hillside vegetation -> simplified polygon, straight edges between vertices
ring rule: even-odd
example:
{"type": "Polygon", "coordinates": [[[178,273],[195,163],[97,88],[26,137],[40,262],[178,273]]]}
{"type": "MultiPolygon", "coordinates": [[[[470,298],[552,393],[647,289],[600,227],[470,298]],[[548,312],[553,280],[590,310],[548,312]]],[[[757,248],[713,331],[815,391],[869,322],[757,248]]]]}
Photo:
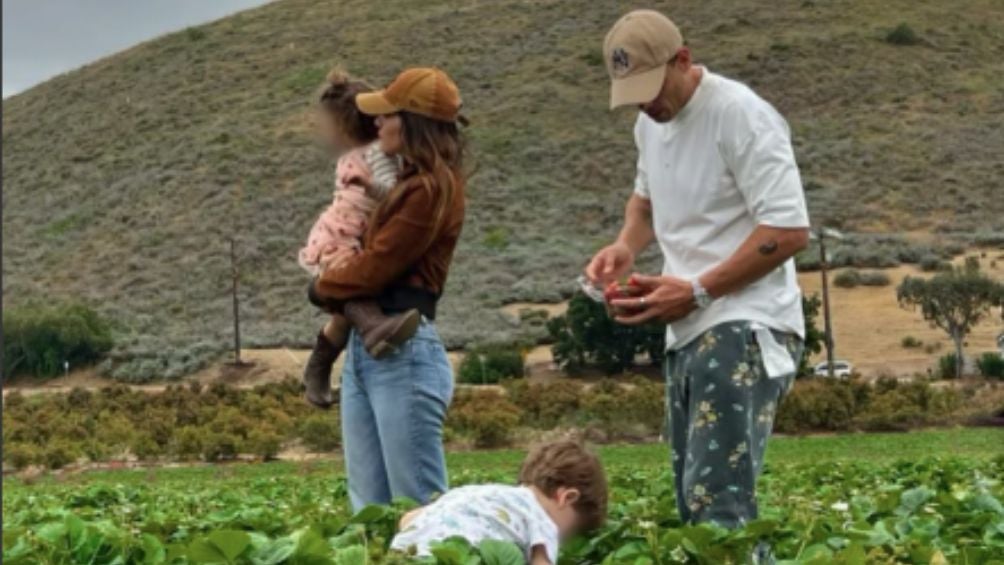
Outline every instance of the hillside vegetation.
{"type": "MultiPolygon", "coordinates": [[[[231,338],[228,238],[236,236],[241,257],[244,342],[252,347],[307,344],[321,321],[304,300],[305,277],[294,256],[318,210],[330,199],[332,166],[311,135],[310,110],[316,89],[328,68],[336,63],[380,85],[405,66],[422,64],[446,67],[462,87],[478,173],[471,180],[468,220],[442,307],[440,328],[450,346],[522,333],[496,309],[510,301],[553,301],[569,294],[574,276],[589,254],[614,234],[633,177],[632,111],[607,112],[607,82],[599,46],[607,29],[620,14],[642,2],[547,1],[283,1],[151,41],[35,87],[3,102],[3,266],[5,302],[63,296],[91,303],[117,323],[118,343],[107,369],[118,376],[137,379],[185,374],[229,344],[231,338]]],[[[701,63],[753,86],[784,113],[792,125],[813,219],[851,231],[892,233],[945,232],[978,234],[1004,232],[1004,204],[1000,183],[1004,170],[1004,20],[998,0],[966,0],[944,3],[785,0],[776,1],[645,2],[675,17],[701,63]],[[904,22],[916,35],[911,46],[886,42],[888,33],[904,22]]]]}

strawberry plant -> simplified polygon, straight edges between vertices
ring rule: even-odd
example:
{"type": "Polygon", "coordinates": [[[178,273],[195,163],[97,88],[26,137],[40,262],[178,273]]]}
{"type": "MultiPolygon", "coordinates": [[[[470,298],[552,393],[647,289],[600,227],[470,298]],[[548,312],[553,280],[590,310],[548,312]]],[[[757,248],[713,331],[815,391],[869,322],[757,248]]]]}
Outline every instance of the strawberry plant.
{"type": "MultiPolygon", "coordinates": [[[[672,478],[662,457],[648,457],[651,447],[614,447],[604,456],[611,488],[610,516],[603,530],[564,543],[559,564],[700,564],[747,563],[758,544],[770,543],[778,563],[788,565],[898,563],[1004,564],[1004,455],[1000,454],[1000,434],[985,434],[992,457],[953,456],[869,461],[859,457],[829,460],[769,461],[760,483],[761,517],[732,532],[709,524],[682,524],[676,511],[672,478]]],[[[350,516],[345,480],[325,466],[295,468],[283,463],[115,473],[27,483],[5,478],[3,504],[3,563],[8,564],[88,563],[183,564],[330,564],[403,563],[505,565],[524,562],[519,549],[506,543],[486,542],[476,545],[460,539],[443,540],[427,558],[388,551],[400,514],[414,505],[402,500],[391,506],[370,506],[350,516]]],[[[451,466],[452,483],[512,482],[522,454],[514,452],[479,455],[481,464],[451,466]]],[[[897,435],[886,441],[889,449],[913,450],[909,436],[897,435]]],[[[828,442],[835,450],[842,439],[828,442]]]]}

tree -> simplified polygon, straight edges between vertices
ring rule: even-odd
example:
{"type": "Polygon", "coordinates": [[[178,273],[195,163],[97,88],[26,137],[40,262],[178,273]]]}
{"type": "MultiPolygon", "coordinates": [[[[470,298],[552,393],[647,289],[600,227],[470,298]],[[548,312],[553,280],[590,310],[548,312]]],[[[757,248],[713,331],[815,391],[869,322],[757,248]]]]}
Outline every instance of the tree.
{"type": "Polygon", "coordinates": [[[798,377],[810,374],[811,370],[809,360],[812,355],[820,353],[822,350],[825,338],[825,333],[816,326],[816,321],[822,304],[822,300],[817,293],[810,296],[803,295],[802,300],[805,331],[804,350],[800,362],[798,377]]]}
{"type": "Polygon", "coordinates": [[[663,359],[665,326],[658,324],[639,326],[628,326],[617,323],[609,316],[604,305],[595,302],[582,294],[576,294],[570,301],[566,314],[552,319],[548,322],[548,331],[554,342],[552,353],[554,360],[564,369],[573,374],[591,365],[596,366],[608,374],[616,374],[633,366],[636,355],[646,352],[653,363],[658,363],[663,359]]]}
{"type": "Polygon", "coordinates": [[[931,325],[948,333],[955,346],[956,374],[962,375],[964,363],[963,342],[975,325],[990,314],[992,308],[999,307],[1004,299],[1004,285],[981,272],[978,261],[967,260],[966,265],[951,269],[926,280],[918,277],[906,277],[897,290],[897,297],[901,306],[908,309],[919,309],[922,315],[931,325]]]}

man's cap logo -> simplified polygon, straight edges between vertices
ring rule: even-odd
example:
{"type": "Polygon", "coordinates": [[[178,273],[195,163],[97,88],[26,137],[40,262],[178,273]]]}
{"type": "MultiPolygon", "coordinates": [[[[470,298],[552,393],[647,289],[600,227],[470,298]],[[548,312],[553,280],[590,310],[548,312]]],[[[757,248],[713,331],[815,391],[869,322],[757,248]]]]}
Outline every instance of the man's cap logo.
{"type": "Polygon", "coordinates": [[[619,75],[627,72],[630,66],[629,58],[627,53],[622,47],[617,47],[612,51],[611,58],[612,68],[615,74],[619,75]]]}

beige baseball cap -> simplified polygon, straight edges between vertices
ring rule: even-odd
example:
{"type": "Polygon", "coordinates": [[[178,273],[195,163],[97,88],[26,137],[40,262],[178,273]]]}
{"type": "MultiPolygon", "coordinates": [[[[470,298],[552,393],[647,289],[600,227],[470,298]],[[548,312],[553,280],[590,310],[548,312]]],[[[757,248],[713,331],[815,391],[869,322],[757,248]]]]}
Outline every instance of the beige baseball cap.
{"type": "Polygon", "coordinates": [[[655,99],[661,89],[665,76],[666,65],[684,45],[680,31],[670,19],[655,10],[636,10],[626,14],[615,23],[606,36],[603,51],[608,73],[612,79],[610,108],[647,103],[655,99]]]}

